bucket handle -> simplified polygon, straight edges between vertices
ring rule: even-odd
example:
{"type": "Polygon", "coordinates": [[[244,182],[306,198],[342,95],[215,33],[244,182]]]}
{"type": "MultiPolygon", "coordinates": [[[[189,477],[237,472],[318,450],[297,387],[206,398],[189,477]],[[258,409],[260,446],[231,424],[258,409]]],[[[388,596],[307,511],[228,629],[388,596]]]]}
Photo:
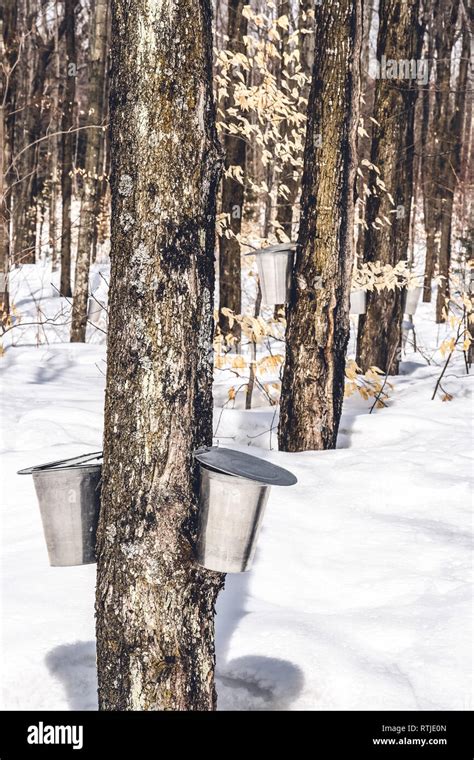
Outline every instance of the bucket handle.
{"type": "Polygon", "coordinates": [[[30,474],[47,469],[54,469],[55,467],[59,467],[66,464],[81,464],[96,459],[101,459],[103,455],[103,451],[77,456],[67,459],[54,461],[40,465],[29,467],[18,471],[17,474],[30,474]]]}

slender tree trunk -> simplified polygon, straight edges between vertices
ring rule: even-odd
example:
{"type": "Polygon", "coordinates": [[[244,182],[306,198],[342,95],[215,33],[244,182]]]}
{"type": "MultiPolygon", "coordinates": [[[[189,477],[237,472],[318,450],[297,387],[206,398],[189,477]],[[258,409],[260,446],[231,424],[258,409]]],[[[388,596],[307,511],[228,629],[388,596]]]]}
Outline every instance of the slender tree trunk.
{"type": "MultiPolygon", "coordinates": [[[[431,291],[437,258],[437,243],[436,239],[439,228],[439,215],[436,211],[436,206],[434,202],[434,153],[436,149],[435,137],[432,133],[431,117],[433,105],[433,86],[431,80],[422,88],[421,131],[421,168],[423,192],[423,212],[426,243],[423,302],[431,302],[431,291]]],[[[433,14],[432,0],[423,0],[423,6],[424,28],[427,35],[426,55],[431,67],[434,55],[433,14]]]]}
{"type": "MultiPolygon", "coordinates": [[[[232,333],[239,344],[240,340],[240,326],[236,321],[230,329],[228,317],[221,312],[222,308],[228,308],[237,314],[241,314],[241,257],[240,244],[234,237],[228,238],[222,235],[219,239],[219,326],[224,335],[232,333]]],[[[244,185],[231,177],[224,177],[222,183],[222,213],[229,214],[231,231],[236,235],[240,233],[241,229],[244,199],[244,185]]],[[[229,0],[227,34],[229,38],[227,49],[233,53],[244,52],[243,36],[247,34],[247,20],[243,15],[244,0],[229,0]]],[[[225,168],[235,166],[241,169],[243,177],[245,178],[246,144],[241,135],[224,134],[225,168]]],[[[226,112],[235,104],[231,92],[223,105],[226,112]]]]}
{"type": "MultiPolygon", "coordinates": [[[[436,314],[436,319],[438,323],[445,321],[445,308],[446,300],[450,294],[449,280],[451,259],[451,233],[455,191],[459,181],[461,168],[462,135],[466,101],[466,93],[470,55],[470,36],[469,31],[465,26],[463,33],[461,56],[454,106],[447,131],[444,135],[442,164],[444,171],[442,175],[443,179],[440,189],[444,196],[443,213],[441,227],[439,259],[439,270],[440,280],[437,293],[436,314]]],[[[445,85],[450,88],[450,78],[445,85]]]]}
{"type": "MultiPolygon", "coordinates": [[[[277,208],[276,220],[281,226],[286,235],[291,239],[293,218],[293,204],[296,198],[298,187],[295,177],[295,167],[291,161],[286,163],[282,167],[282,172],[278,175],[277,208]],[[284,192],[281,188],[282,183],[286,186],[290,192],[284,192]]],[[[277,85],[281,90],[282,70],[285,66],[283,56],[284,52],[288,52],[290,27],[289,26],[280,30],[280,59],[278,63],[277,85]]],[[[279,5],[278,10],[278,17],[285,15],[291,17],[289,0],[282,0],[279,5]]],[[[291,126],[286,119],[281,123],[280,132],[283,142],[291,130],[291,126]]]]}
{"type": "Polygon", "coordinates": [[[193,558],[196,516],[197,469],[193,463],[192,450],[212,442],[212,365],[215,199],[221,160],[217,140],[212,89],[212,57],[211,10],[208,0],[152,3],[141,0],[114,0],[112,17],[111,147],[112,165],[112,255],[102,503],[98,536],[97,595],[96,599],[99,702],[101,710],[212,710],[215,705],[214,670],[214,607],[224,576],[198,567],[193,558]]]}
{"type": "MultiPolygon", "coordinates": [[[[378,0],[367,0],[363,5],[363,31],[361,61],[361,93],[360,116],[363,121],[365,134],[357,134],[357,155],[360,167],[362,159],[370,159],[372,125],[370,118],[373,114],[375,88],[373,74],[370,70],[371,62],[371,32],[374,14],[378,14],[378,0]]],[[[365,175],[356,177],[356,190],[357,216],[360,220],[364,217],[364,203],[366,199],[364,192],[365,175]]],[[[356,256],[357,263],[363,261],[365,236],[365,230],[361,220],[357,224],[356,256]]]]}
{"type": "Polygon", "coordinates": [[[66,84],[64,96],[64,103],[61,127],[62,132],[61,151],[62,166],[61,173],[62,216],[61,257],[61,267],[60,290],[62,296],[72,296],[71,283],[71,208],[73,183],[72,176],[75,145],[75,135],[72,131],[74,124],[74,106],[76,87],[77,59],[75,35],[75,10],[78,0],[65,0],[65,16],[66,70],[66,84]]]}
{"type": "Polygon", "coordinates": [[[349,302],[350,280],[353,261],[354,186],[356,167],[355,144],[359,104],[359,70],[361,43],[361,3],[357,0],[342,0],[336,5],[326,3],[316,6],[316,44],[312,83],[309,99],[302,196],[302,215],[292,290],[288,311],[288,323],[279,430],[279,447],[287,451],[335,448],[343,398],[345,354],[349,335],[349,302]]]}
{"type": "MultiPolygon", "coordinates": [[[[394,201],[393,207],[387,193],[376,186],[377,173],[372,170],[370,178],[372,193],[367,199],[366,212],[367,229],[364,238],[364,261],[375,261],[394,266],[408,254],[410,216],[413,190],[414,119],[417,90],[415,79],[406,77],[384,78],[382,69],[376,85],[371,161],[380,170],[381,176],[394,201]]],[[[392,291],[385,289],[379,292],[367,292],[367,312],[359,318],[359,323],[356,361],[365,372],[372,365],[392,374],[397,374],[400,356],[402,311],[402,294],[399,288],[392,291]]],[[[407,3],[403,0],[380,0],[380,22],[377,47],[377,58],[380,63],[383,55],[387,61],[418,60],[421,43],[418,15],[418,2],[407,3]]]]}
{"type": "MultiPolygon", "coordinates": [[[[6,163],[5,158],[6,137],[4,108],[2,87],[0,87],[0,320],[3,324],[7,320],[10,308],[9,303],[9,292],[8,283],[9,261],[8,220],[8,215],[6,197],[5,167],[6,163]]],[[[0,19],[0,53],[2,53],[2,23],[2,19],[0,19]]]]}
{"type": "Polygon", "coordinates": [[[59,150],[60,142],[57,134],[60,130],[60,108],[59,104],[60,90],[60,75],[59,34],[59,22],[57,5],[55,5],[54,37],[55,41],[54,60],[54,69],[51,99],[51,127],[52,134],[49,147],[50,155],[50,187],[49,210],[49,242],[52,264],[52,271],[58,270],[60,265],[61,229],[60,209],[59,150]]]}
{"type": "Polygon", "coordinates": [[[299,44],[300,61],[302,72],[308,77],[308,82],[303,88],[302,96],[307,99],[309,95],[311,76],[314,61],[315,41],[314,27],[315,23],[314,12],[314,4],[313,0],[300,0],[299,4],[298,19],[298,27],[300,31],[299,44]],[[314,31],[310,34],[302,34],[301,29],[310,29],[314,31]]]}
{"type": "Polygon", "coordinates": [[[8,166],[11,160],[11,140],[9,136],[8,121],[8,115],[13,109],[12,105],[14,94],[12,71],[17,59],[17,43],[15,39],[16,25],[16,12],[15,3],[10,0],[6,0],[0,12],[0,58],[2,65],[0,72],[0,321],[5,325],[10,313],[9,279],[10,258],[9,213],[11,199],[8,166]]]}
{"type": "MultiPolygon", "coordinates": [[[[101,141],[104,139],[102,130],[94,128],[88,130],[86,138],[85,173],[83,179],[83,192],[81,210],[81,220],[76,260],[74,296],[70,342],[84,342],[86,336],[90,265],[92,245],[96,232],[97,223],[96,214],[96,200],[99,183],[98,179],[101,141]]],[[[92,125],[103,124],[104,110],[103,103],[105,67],[107,43],[107,14],[108,0],[95,0],[92,13],[88,61],[89,68],[88,87],[89,98],[87,111],[92,125]]]]}

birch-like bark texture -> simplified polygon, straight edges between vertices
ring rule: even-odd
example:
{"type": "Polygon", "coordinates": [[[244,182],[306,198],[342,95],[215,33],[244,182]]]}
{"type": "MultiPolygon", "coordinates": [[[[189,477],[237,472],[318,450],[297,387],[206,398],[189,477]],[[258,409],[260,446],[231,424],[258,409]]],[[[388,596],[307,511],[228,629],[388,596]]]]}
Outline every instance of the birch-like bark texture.
{"type": "Polygon", "coordinates": [[[343,399],[345,354],[349,335],[349,294],[353,256],[354,184],[356,168],[355,143],[359,105],[359,64],[361,41],[361,1],[342,0],[336,4],[316,5],[315,56],[311,89],[309,98],[302,195],[302,213],[292,290],[288,311],[288,323],[279,430],[279,445],[282,450],[291,451],[331,448],[335,446],[343,399]]]}
{"type": "MultiPolygon", "coordinates": [[[[369,182],[372,193],[367,199],[366,214],[367,229],[364,238],[364,261],[369,262],[377,261],[394,266],[401,260],[407,258],[413,185],[414,120],[417,91],[416,81],[406,75],[402,78],[384,78],[382,70],[376,84],[372,131],[371,162],[378,168],[381,177],[393,199],[393,205],[386,192],[381,192],[376,184],[377,174],[371,170],[369,182]]],[[[397,374],[401,342],[402,296],[400,289],[390,290],[367,292],[367,311],[359,319],[357,354],[356,361],[364,371],[375,365],[387,373],[397,374]]],[[[381,0],[379,13],[380,21],[377,44],[377,58],[380,63],[383,56],[399,65],[401,61],[418,60],[421,48],[421,36],[418,20],[419,0],[381,0]]]]}
{"type": "Polygon", "coordinates": [[[112,8],[112,71],[110,112],[111,126],[112,248],[102,504],[98,537],[97,594],[96,598],[99,705],[102,710],[212,710],[215,705],[214,670],[214,606],[224,576],[198,568],[193,558],[197,505],[197,468],[193,465],[192,450],[212,441],[212,357],[214,268],[215,199],[222,161],[215,128],[215,112],[211,85],[212,65],[211,13],[209,0],[114,0],[112,8]]]}

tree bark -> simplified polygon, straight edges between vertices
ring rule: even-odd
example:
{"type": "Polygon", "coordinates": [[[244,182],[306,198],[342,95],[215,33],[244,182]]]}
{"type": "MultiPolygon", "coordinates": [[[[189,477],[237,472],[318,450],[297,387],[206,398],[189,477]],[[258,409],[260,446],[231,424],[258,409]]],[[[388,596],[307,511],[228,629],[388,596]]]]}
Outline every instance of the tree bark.
{"type": "MultiPolygon", "coordinates": [[[[432,131],[431,116],[433,105],[433,88],[431,81],[423,88],[422,95],[421,126],[421,156],[423,199],[423,211],[426,245],[423,298],[423,302],[431,302],[431,290],[437,259],[437,244],[436,239],[439,228],[439,218],[434,201],[434,164],[433,159],[435,151],[435,136],[432,131]]],[[[426,58],[431,62],[434,57],[433,8],[432,0],[423,0],[424,29],[427,35],[426,58]]]]}
{"type": "MultiPolygon", "coordinates": [[[[221,312],[222,308],[228,308],[237,314],[241,314],[241,256],[240,243],[234,237],[228,238],[222,235],[219,239],[219,325],[222,333],[226,335],[231,333],[239,344],[241,335],[240,326],[236,321],[230,328],[228,317],[221,312]]],[[[222,200],[221,205],[222,213],[229,214],[231,231],[237,236],[241,230],[244,199],[244,185],[231,177],[224,177],[222,181],[222,200]]],[[[243,37],[247,32],[247,20],[243,15],[244,0],[229,0],[227,32],[229,39],[227,47],[230,52],[245,52],[243,37]]],[[[246,144],[241,135],[224,134],[225,167],[234,166],[240,167],[245,178],[246,144]]],[[[223,105],[225,113],[235,104],[231,92],[223,105]]]]}
{"type": "Polygon", "coordinates": [[[212,442],[212,367],[215,199],[222,158],[217,140],[212,89],[212,52],[211,13],[209,0],[180,0],[157,3],[146,0],[114,0],[112,11],[112,74],[110,104],[111,137],[112,241],[102,503],[98,536],[97,594],[96,598],[99,705],[102,710],[212,710],[215,705],[214,670],[214,607],[224,576],[198,567],[193,558],[197,507],[197,470],[192,457],[193,449],[212,442]]]}
{"type": "Polygon", "coordinates": [[[75,35],[75,10],[78,0],[65,0],[65,32],[66,54],[66,83],[64,97],[64,105],[61,126],[62,133],[61,152],[62,165],[61,176],[62,210],[61,265],[60,288],[61,295],[68,297],[72,296],[71,285],[71,207],[73,183],[72,178],[74,150],[75,146],[75,135],[72,131],[74,124],[74,106],[76,87],[76,77],[77,61],[75,35]]]}
{"type": "MultiPolygon", "coordinates": [[[[6,186],[4,172],[4,168],[6,163],[4,159],[5,149],[5,129],[4,106],[0,104],[0,320],[5,323],[9,315],[9,291],[8,284],[9,262],[8,221],[6,198],[6,186]]],[[[0,37],[2,34],[2,22],[0,18],[0,37]]],[[[0,87],[0,97],[2,95],[0,87]]]]}
{"type": "Polygon", "coordinates": [[[342,0],[336,5],[325,3],[316,6],[315,56],[309,103],[302,192],[302,212],[292,289],[288,310],[288,323],[279,430],[279,445],[282,450],[290,451],[335,448],[343,398],[345,354],[349,335],[349,292],[353,260],[354,186],[356,167],[355,144],[359,104],[359,72],[361,41],[361,3],[342,0]]]}
{"type": "Polygon", "coordinates": [[[451,236],[454,198],[461,171],[462,134],[464,121],[471,41],[468,28],[464,27],[463,31],[461,55],[454,105],[454,109],[449,109],[450,73],[450,66],[444,85],[447,89],[446,97],[446,120],[449,120],[447,131],[443,133],[442,152],[440,159],[442,171],[440,178],[439,190],[443,198],[439,255],[439,269],[440,281],[438,285],[436,308],[436,322],[440,323],[445,321],[445,305],[450,293],[449,281],[451,258],[451,236]]]}
{"type": "MultiPolygon", "coordinates": [[[[383,180],[394,201],[394,208],[387,194],[380,191],[376,184],[377,173],[372,169],[369,180],[372,192],[366,203],[366,229],[364,239],[364,261],[369,262],[380,262],[394,266],[401,260],[407,258],[411,207],[413,190],[414,118],[417,91],[415,79],[406,78],[383,78],[382,71],[376,85],[371,161],[380,171],[383,180]]],[[[373,365],[388,373],[397,374],[400,356],[402,311],[402,293],[400,289],[390,290],[367,292],[367,311],[359,319],[356,361],[364,372],[373,365]]],[[[377,45],[377,59],[396,62],[418,60],[421,47],[421,37],[418,19],[419,7],[417,1],[407,3],[403,0],[380,0],[380,22],[377,45]]]]}
{"type": "MultiPolygon", "coordinates": [[[[84,342],[86,337],[91,250],[96,232],[96,200],[99,184],[99,165],[101,142],[103,138],[103,131],[92,127],[87,133],[86,140],[85,173],[83,177],[83,189],[81,211],[81,219],[76,260],[73,309],[70,342],[84,342]]],[[[87,112],[92,126],[102,124],[104,117],[104,83],[107,46],[107,18],[108,0],[96,0],[91,10],[92,16],[88,60],[89,69],[88,84],[89,95],[87,112]]]]}

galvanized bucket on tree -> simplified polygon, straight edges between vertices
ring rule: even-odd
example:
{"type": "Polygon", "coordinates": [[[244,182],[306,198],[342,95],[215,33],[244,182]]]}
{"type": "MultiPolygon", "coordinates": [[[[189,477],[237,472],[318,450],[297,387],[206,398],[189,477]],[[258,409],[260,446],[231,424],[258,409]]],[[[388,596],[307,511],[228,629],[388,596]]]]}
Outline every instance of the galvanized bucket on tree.
{"type": "Polygon", "coordinates": [[[292,243],[285,243],[268,247],[260,250],[256,252],[256,260],[262,294],[262,302],[267,305],[282,304],[288,302],[291,284],[291,277],[296,244],[292,243]]]}
{"type": "Polygon", "coordinates": [[[409,315],[415,315],[417,307],[423,288],[421,287],[413,287],[415,288],[404,289],[402,299],[403,312],[409,315]]]}
{"type": "Polygon", "coordinates": [[[89,322],[98,327],[102,321],[106,326],[107,318],[107,312],[105,306],[100,302],[90,295],[88,302],[88,310],[87,317],[89,322]]]}
{"type": "Polygon", "coordinates": [[[355,315],[366,314],[366,292],[360,289],[360,290],[351,291],[350,296],[350,314],[355,315]]]}
{"type": "Polygon", "coordinates": [[[402,321],[402,348],[405,352],[406,346],[410,332],[414,332],[414,325],[411,319],[407,319],[402,321]]]}
{"type": "Polygon", "coordinates": [[[100,508],[101,464],[92,462],[102,457],[101,451],[96,453],[27,468],[17,474],[32,474],[39,505],[46,543],[51,566],[69,566],[89,564],[96,561],[95,550],[97,526],[100,508]]]}
{"type": "Polygon", "coordinates": [[[200,465],[200,499],[197,550],[197,562],[210,570],[233,573],[245,572],[250,569],[255,554],[258,537],[271,485],[289,486],[297,482],[296,477],[288,471],[256,457],[229,449],[213,447],[198,451],[194,454],[200,465]]]}

